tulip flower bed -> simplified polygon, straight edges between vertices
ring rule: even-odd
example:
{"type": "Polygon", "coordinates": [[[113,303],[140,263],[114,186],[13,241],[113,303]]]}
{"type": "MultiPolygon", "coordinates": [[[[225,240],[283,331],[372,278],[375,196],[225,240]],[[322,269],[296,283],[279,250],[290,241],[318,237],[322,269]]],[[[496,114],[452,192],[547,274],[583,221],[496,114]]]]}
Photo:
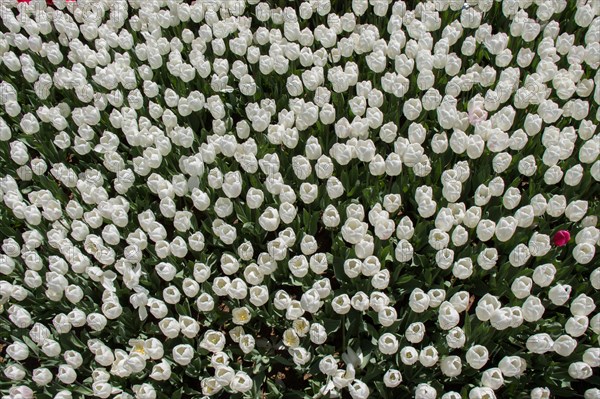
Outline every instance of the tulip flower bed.
{"type": "Polygon", "coordinates": [[[300,2],[244,0],[206,1],[158,0],[1,0],[0,5],[0,359],[2,399],[54,398],[177,399],[234,398],[273,399],[333,398],[508,399],[600,398],[600,263],[597,257],[600,166],[600,0],[436,0],[423,2],[382,0],[312,0],[300,2]]]}

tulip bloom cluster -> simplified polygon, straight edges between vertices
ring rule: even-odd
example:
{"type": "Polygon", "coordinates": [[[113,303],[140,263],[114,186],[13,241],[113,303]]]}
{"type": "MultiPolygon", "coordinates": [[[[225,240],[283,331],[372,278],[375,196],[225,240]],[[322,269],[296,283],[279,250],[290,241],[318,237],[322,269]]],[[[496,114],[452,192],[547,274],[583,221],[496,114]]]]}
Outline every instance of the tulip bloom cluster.
{"type": "Polygon", "coordinates": [[[571,398],[600,399],[600,269],[598,260],[600,200],[600,1],[594,0],[430,0],[419,2],[384,0],[309,0],[294,2],[247,0],[1,0],[0,7],[0,357],[2,399],[95,397],[120,399],[293,398],[413,398],[418,399],[571,398]]]}

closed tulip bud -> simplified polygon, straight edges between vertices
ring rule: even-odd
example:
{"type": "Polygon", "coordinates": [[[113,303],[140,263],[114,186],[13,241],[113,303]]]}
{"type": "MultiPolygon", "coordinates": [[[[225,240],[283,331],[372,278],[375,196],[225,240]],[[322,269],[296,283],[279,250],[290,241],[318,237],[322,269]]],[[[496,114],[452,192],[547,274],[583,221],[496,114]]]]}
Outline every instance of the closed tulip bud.
{"type": "Polygon", "coordinates": [[[494,236],[496,229],[496,223],[491,220],[487,219],[481,219],[478,224],[476,230],[477,237],[483,242],[488,241],[494,236]]]}
{"type": "Polygon", "coordinates": [[[334,171],[334,165],[330,158],[325,155],[321,155],[317,160],[315,167],[315,173],[319,179],[327,179],[331,178],[334,171]]]}
{"type": "Polygon", "coordinates": [[[71,366],[67,365],[60,365],[58,370],[57,377],[62,383],[66,384],[70,384],[74,382],[75,381],[77,377],[77,373],[75,371],[71,366]]]}
{"type": "Polygon", "coordinates": [[[310,204],[316,200],[318,196],[318,189],[317,185],[308,183],[302,183],[300,186],[299,195],[301,200],[306,204],[310,204]]]}
{"type": "Polygon", "coordinates": [[[435,258],[436,263],[439,268],[445,270],[449,268],[453,264],[454,260],[454,253],[453,249],[445,248],[437,252],[435,258]]]}
{"type": "Polygon", "coordinates": [[[29,160],[29,155],[26,146],[20,141],[14,141],[10,143],[10,157],[16,164],[21,166],[26,164],[29,160]]]}
{"type": "Polygon", "coordinates": [[[552,165],[544,174],[544,183],[545,183],[550,186],[551,185],[558,184],[562,180],[564,173],[561,168],[557,165],[552,165]]]}
{"type": "Polygon", "coordinates": [[[366,234],[367,229],[368,225],[355,218],[351,217],[346,220],[341,230],[343,237],[345,241],[351,244],[357,244],[363,239],[366,234]]]}
{"type": "Polygon", "coordinates": [[[429,233],[429,245],[437,250],[441,250],[447,247],[450,239],[449,235],[445,232],[439,229],[432,229],[429,233]]]}
{"type": "Polygon", "coordinates": [[[413,258],[414,250],[412,245],[405,239],[400,240],[395,249],[395,258],[400,262],[409,262],[413,258]]]}
{"type": "Polygon", "coordinates": [[[437,396],[437,391],[431,385],[423,383],[422,383],[418,385],[417,386],[415,392],[415,399],[435,399],[437,396]]]}
{"type": "Polygon", "coordinates": [[[577,346],[577,341],[571,337],[567,335],[562,335],[554,340],[553,348],[555,352],[561,356],[566,357],[571,355],[577,346]]]}
{"type": "Polygon", "coordinates": [[[511,187],[504,193],[503,200],[503,204],[505,208],[511,210],[515,208],[519,203],[521,199],[521,195],[519,189],[515,188],[516,187],[511,187]]]}
{"type": "Polygon", "coordinates": [[[565,209],[565,215],[569,220],[573,222],[577,222],[581,220],[585,215],[588,209],[588,202],[581,200],[577,200],[569,203],[569,204],[565,209]]]}
{"type": "Polygon", "coordinates": [[[595,254],[595,246],[586,242],[582,242],[584,243],[577,244],[573,250],[573,256],[576,261],[581,264],[587,264],[592,261],[595,254]]]}
{"type": "Polygon", "coordinates": [[[566,197],[562,195],[555,195],[549,199],[547,203],[546,212],[549,215],[553,217],[558,217],[563,214],[565,210],[567,205],[566,201],[566,197]]]}
{"type": "Polygon", "coordinates": [[[309,333],[311,342],[317,345],[321,345],[325,343],[327,339],[327,333],[325,329],[325,327],[318,323],[313,323],[310,327],[309,333]]]}
{"type": "Polygon", "coordinates": [[[425,327],[423,323],[419,322],[415,322],[410,324],[406,329],[405,336],[408,341],[412,343],[419,343],[423,340],[425,333],[425,327]]]}
{"type": "Polygon", "coordinates": [[[518,227],[522,227],[526,228],[531,226],[533,222],[535,215],[533,207],[531,205],[527,205],[520,208],[516,211],[514,216],[517,220],[518,227]]]}
{"type": "Polygon", "coordinates": [[[396,231],[396,235],[398,239],[403,240],[410,240],[414,234],[414,225],[409,217],[405,216],[400,221],[397,226],[396,231]]]}
{"type": "Polygon", "coordinates": [[[544,264],[537,267],[534,271],[533,276],[533,280],[538,286],[542,287],[546,287],[550,285],[554,279],[556,272],[556,268],[552,264],[548,263],[549,264],[544,264]]]}
{"type": "Polygon", "coordinates": [[[167,338],[174,338],[178,336],[180,331],[180,325],[176,319],[170,317],[162,319],[158,324],[161,331],[167,338]]]}
{"type": "Polygon", "coordinates": [[[537,194],[531,199],[530,204],[533,208],[534,214],[536,216],[540,216],[542,215],[546,212],[547,208],[547,202],[544,196],[540,194],[537,194]]]}
{"type": "Polygon", "coordinates": [[[457,311],[458,312],[460,313],[466,310],[469,305],[470,296],[468,291],[459,291],[452,296],[449,301],[457,311]]]}
{"type": "Polygon", "coordinates": [[[134,386],[134,388],[133,389],[136,395],[136,398],[143,399],[156,399],[157,394],[155,388],[151,385],[147,383],[145,383],[140,385],[134,386]]]}
{"type": "Polygon", "coordinates": [[[369,308],[369,297],[364,292],[360,291],[359,290],[350,300],[351,307],[360,312],[364,312],[368,310],[369,308]]]}
{"type": "Polygon", "coordinates": [[[168,381],[171,376],[171,366],[164,359],[159,363],[154,365],[150,374],[149,377],[157,381],[168,381]]]}
{"type": "Polygon", "coordinates": [[[242,371],[238,371],[233,377],[229,386],[234,392],[238,392],[243,393],[247,392],[252,389],[253,383],[251,378],[246,373],[242,371]]]}
{"type": "Polygon", "coordinates": [[[16,341],[18,342],[14,342],[6,347],[6,352],[13,360],[20,361],[26,360],[29,356],[29,348],[24,343],[16,341]]]}
{"type": "Polygon", "coordinates": [[[590,275],[590,282],[593,288],[597,290],[600,290],[600,268],[596,268],[590,275]]]}
{"type": "Polygon", "coordinates": [[[82,365],[83,361],[81,354],[72,350],[71,350],[64,352],[64,357],[65,361],[71,368],[76,369],[80,367],[82,365]]]}
{"type": "Polygon", "coordinates": [[[79,309],[74,309],[68,314],[67,315],[72,326],[75,327],[79,327],[83,326],[87,322],[85,313],[79,309]]]}
{"type": "Polygon", "coordinates": [[[194,280],[189,278],[185,278],[182,283],[182,289],[184,293],[187,297],[192,298],[196,297],[199,291],[200,287],[198,283],[194,280]]]}
{"type": "Polygon", "coordinates": [[[183,335],[188,338],[194,338],[199,332],[200,328],[199,323],[192,318],[187,316],[180,316],[179,319],[180,330],[183,335]]]}
{"type": "Polygon", "coordinates": [[[44,386],[49,384],[52,380],[52,373],[46,368],[37,368],[33,370],[32,375],[32,380],[39,386],[44,386]]]}
{"type": "Polygon", "coordinates": [[[466,341],[466,337],[464,331],[459,327],[455,327],[448,331],[446,338],[446,342],[450,348],[462,348],[466,341]]]}
{"type": "Polygon", "coordinates": [[[486,387],[475,387],[469,391],[469,399],[496,399],[496,396],[492,388],[486,387]]]}
{"type": "Polygon", "coordinates": [[[351,308],[350,298],[349,298],[347,294],[343,294],[336,297],[332,300],[331,305],[334,311],[338,314],[345,314],[349,312],[351,308]]]}
{"type": "Polygon", "coordinates": [[[561,306],[565,304],[569,299],[571,293],[572,287],[568,285],[557,284],[549,290],[548,295],[553,304],[557,306],[561,306]]]}
{"type": "Polygon", "coordinates": [[[519,299],[523,299],[529,296],[531,292],[533,285],[533,280],[526,276],[520,276],[514,280],[511,286],[511,290],[514,296],[519,299]]]}
{"type": "Polygon", "coordinates": [[[453,328],[459,323],[460,317],[456,310],[450,302],[443,302],[440,307],[438,317],[438,322],[443,330],[449,330],[453,328]]]}
{"type": "Polygon", "coordinates": [[[512,309],[508,307],[503,307],[494,311],[491,315],[490,319],[490,323],[492,327],[498,330],[504,330],[512,326],[513,322],[513,316],[512,309]]]}
{"type": "Polygon", "coordinates": [[[453,245],[457,247],[464,246],[467,242],[469,237],[468,233],[464,227],[460,225],[459,225],[454,228],[454,229],[451,236],[453,245]]]}
{"type": "Polygon", "coordinates": [[[600,366],[600,348],[588,348],[584,353],[582,358],[584,362],[588,364],[591,367],[596,367],[600,366]]]}
{"type": "Polygon", "coordinates": [[[585,316],[573,316],[567,320],[565,326],[565,330],[570,336],[574,337],[578,337],[583,335],[586,331],[589,325],[589,319],[585,316]]]}
{"type": "Polygon", "coordinates": [[[517,227],[517,220],[511,216],[506,217],[502,217],[498,222],[495,228],[495,234],[498,240],[502,242],[508,241],[514,234],[517,227]]]}
{"type": "Polygon", "coordinates": [[[390,219],[379,219],[375,224],[375,235],[381,240],[388,240],[392,235],[395,232],[396,228],[394,221],[390,219]]]}
{"type": "Polygon", "coordinates": [[[97,313],[90,313],[87,317],[87,323],[90,328],[95,331],[99,331],[103,330],[107,323],[107,319],[104,315],[97,313]]]}
{"type": "Polygon", "coordinates": [[[481,369],[487,362],[489,357],[489,353],[486,347],[480,345],[475,345],[468,349],[466,356],[466,360],[469,365],[470,366],[475,369],[481,369]]]}
{"type": "Polygon", "coordinates": [[[448,356],[441,359],[440,368],[443,374],[448,377],[456,377],[460,375],[462,370],[462,363],[460,357],[456,356],[448,356]]]}
{"type": "Polygon", "coordinates": [[[569,365],[568,370],[569,376],[574,379],[581,379],[581,380],[589,378],[593,375],[593,371],[589,364],[582,362],[574,362],[569,365]]]}
{"type": "Polygon", "coordinates": [[[318,249],[318,245],[314,237],[309,235],[304,235],[302,239],[300,244],[302,253],[305,255],[312,255],[318,249]]]}
{"type": "Polygon", "coordinates": [[[444,302],[446,294],[445,290],[441,289],[432,289],[427,292],[427,294],[430,298],[430,301],[429,306],[433,308],[437,308],[439,306],[444,302]]]}
{"type": "Polygon", "coordinates": [[[49,357],[57,357],[59,356],[61,352],[61,348],[59,343],[49,338],[45,340],[44,340],[41,346],[41,348],[45,355],[49,357]]]}
{"type": "Polygon", "coordinates": [[[537,387],[537,388],[532,389],[531,394],[531,399],[549,399],[551,393],[550,389],[546,388],[537,387]]]}
{"type": "Polygon", "coordinates": [[[338,226],[340,222],[340,218],[339,214],[337,210],[334,206],[330,204],[325,209],[322,216],[323,222],[325,226],[331,228],[336,227],[338,226]]]}
{"type": "Polygon", "coordinates": [[[493,159],[492,164],[493,168],[496,173],[501,173],[505,171],[510,165],[512,160],[512,156],[508,153],[504,152],[501,152],[496,155],[493,159]]]}
{"type": "Polygon", "coordinates": [[[328,355],[326,356],[320,360],[319,365],[319,370],[323,373],[329,376],[332,376],[337,372],[338,368],[338,362],[332,355],[328,355]]]}
{"type": "Polygon", "coordinates": [[[430,297],[422,290],[416,287],[411,293],[409,300],[409,306],[411,310],[417,313],[421,313],[427,310],[429,306],[430,301],[430,297]]]}
{"type": "Polygon", "coordinates": [[[353,398],[351,399],[364,399],[368,398],[370,394],[370,390],[366,384],[359,380],[353,380],[355,381],[348,385],[348,389],[351,397],[353,398]]]}
{"type": "Polygon", "coordinates": [[[466,279],[472,275],[473,271],[473,264],[471,258],[462,258],[454,263],[452,271],[453,275],[459,279],[466,279]]]}
{"type": "Polygon", "coordinates": [[[598,331],[600,331],[600,314],[596,314],[595,316],[590,319],[590,329],[596,334],[598,334],[598,331]]]}
{"type": "Polygon", "coordinates": [[[587,316],[596,309],[596,305],[591,297],[584,294],[581,294],[573,300],[570,307],[571,313],[575,316],[587,316]]]}
{"type": "Polygon", "coordinates": [[[564,181],[568,186],[572,186],[573,187],[578,185],[581,181],[583,177],[583,169],[582,165],[578,164],[570,168],[565,174],[564,181]]]}
{"type": "Polygon", "coordinates": [[[466,211],[463,220],[463,224],[467,227],[471,229],[477,227],[478,224],[481,219],[481,213],[482,215],[481,208],[479,207],[473,206],[466,211]]]}
{"type": "Polygon", "coordinates": [[[396,310],[392,307],[388,306],[386,306],[378,312],[378,320],[384,327],[388,327],[395,323],[397,320],[397,314],[396,310]]]}
{"type": "Polygon", "coordinates": [[[402,203],[402,199],[400,195],[398,194],[386,194],[384,197],[383,206],[387,212],[392,213],[397,212],[400,207],[402,203]]]}
{"type": "Polygon", "coordinates": [[[266,231],[274,231],[278,229],[280,219],[278,211],[272,207],[268,207],[262,214],[259,218],[259,223],[262,228],[266,231]]]}
{"type": "Polygon", "coordinates": [[[545,309],[540,299],[532,295],[530,295],[525,301],[522,306],[523,313],[523,317],[525,321],[532,322],[539,320],[542,316],[545,311],[545,309]]]}
{"type": "Polygon", "coordinates": [[[552,339],[548,334],[544,333],[540,333],[531,336],[527,339],[526,346],[529,351],[538,354],[542,354],[553,350],[554,341],[552,339]]]}
{"type": "Polygon", "coordinates": [[[11,305],[7,311],[10,317],[8,317],[13,324],[19,328],[26,328],[30,326],[33,322],[30,313],[25,309],[17,305],[11,305]]]}
{"type": "Polygon", "coordinates": [[[188,364],[192,361],[194,354],[194,349],[189,345],[185,344],[181,344],[174,347],[172,352],[173,356],[173,360],[177,363],[184,366],[188,364]]]}
{"type": "Polygon", "coordinates": [[[600,389],[596,388],[590,388],[585,391],[584,396],[585,399],[596,399],[600,398],[600,389]]]}
{"type": "Polygon", "coordinates": [[[194,265],[193,274],[194,278],[198,283],[202,283],[206,281],[210,275],[210,269],[206,264],[200,263],[195,263],[194,265]]]}
{"type": "Polygon", "coordinates": [[[177,287],[173,286],[169,286],[163,290],[163,297],[165,302],[172,305],[179,303],[179,302],[181,298],[181,294],[177,287]]]}
{"type": "Polygon", "coordinates": [[[12,364],[7,366],[4,370],[4,375],[9,379],[13,381],[19,381],[26,377],[27,372],[24,370],[22,366],[16,364],[12,364]]]}
{"type": "Polygon", "coordinates": [[[506,356],[500,360],[498,366],[502,372],[503,376],[508,377],[517,377],[523,374],[526,368],[526,363],[524,359],[520,357],[516,356],[506,356]]]}

